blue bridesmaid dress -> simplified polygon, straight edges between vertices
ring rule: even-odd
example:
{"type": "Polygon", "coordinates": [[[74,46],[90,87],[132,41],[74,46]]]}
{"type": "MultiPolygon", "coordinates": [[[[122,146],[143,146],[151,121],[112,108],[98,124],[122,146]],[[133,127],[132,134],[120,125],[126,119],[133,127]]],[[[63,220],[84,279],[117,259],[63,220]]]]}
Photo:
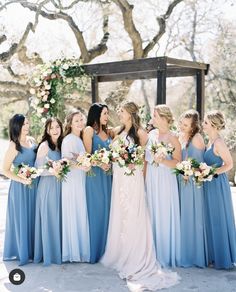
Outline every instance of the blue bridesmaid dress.
{"type": "MultiPolygon", "coordinates": [[[[5,240],[4,245],[3,260],[19,260],[21,266],[22,265],[27,264],[31,260],[33,260],[34,254],[34,238],[35,216],[36,188],[37,188],[37,179],[32,182],[31,188],[19,182],[12,180],[10,184],[8,196],[8,201],[6,223],[5,240]]],[[[20,164],[23,163],[32,167],[34,164],[36,155],[35,150],[36,146],[34,145],[29,148],[21,146],[23,152],[19,152],[13,162],[14,168],[20,164]]]]}
{"type": "MultiPolygon", "coordinates": [[[[112,177],[111,175],[107,174],[99,167],[92,167],[92,171],[94,172],[95,176],[86,176],[86,186],[87,204],[89,224],[90,236],[90,262],[94,263],[98,262],[104,253],[106,244],[108,227],[109,220],[110,204],[111,199],[112,177]]],[[[92,153],[101,148],[109,149],[109,146],[112,140],[109,138],[104,141],[97,135],[94,133],[93,137],[92,146],[92,153]]]]}
{"type": "MultiPolygon", "coordinates": [[[[206,230],[204,212],[204,196],[203,187],[197,187],[191,178],[186,183],[180,174],[178,177],[179,188],[180,202],[180,218],[181,240],[181,258],[180,265],[184,267],[198,266],[203,268],[207,266],[207,251],[206,230]]],[[[204,151],[196,148],[190,141],[189,147],[182,149],[182,161],[189,157],[194,158],[199,162],[203,162],[204,151]]]]}
{"type": "MultiPolygon", "coordinates": [[[[152,227],[154,242],[156,251],[157,259],[163,267],[174,267],[180,264],[180,221],[179,198],[177,178],[172,169],[160,163],[158,166],[153,165],[153,158],[150,152],[150,146],[154,143],[159,143],[158,139],[157,130],[152,130],[149,134],[149,139],[146,148],[145,158],[147,162],[146,177],[146,185],[147,201],[152,227]]],[[[165,159],[171,159],[170,154],[165,159]]]]}
{"type": "MultiPolygon", "coordinates": [[[[43,261],[45,266],[52,263],[57,264],[61,264],[61,182],[57,180],[55,176],[49,174],[46,169],[42,174],[39,181],[37,193],[36,206],[35,229],[35,247],[34,262],[37,263],[43,261]]],[[[61,155],[59,151],[54,150],[54,151],[49,148],[48,154],[48,158],[55,161],[60,159],[61,155]]],[[[36,160],[36,167],[42,167],[44,163],[42,164],[36,160]]],[[[46,163],[46,156],[44,161],[46,163]]]]}
{"type": "MultiPolygon", "coordinates": [[[[206,220],[209,262],[213,264],[216,269],[227,269],[232,268],[234,263],[236,263],[236,233],[231,193],[230,187],[226,173],[222,173],[217,178],[213,178],[212,181],[204,183],[206,216],[206,220]]],[[[213,152],[214,144],[212,144],[210,148],[205,151],[204,160],[208,165],[219,167],[223,165],[223,160],[213,152]]]]}

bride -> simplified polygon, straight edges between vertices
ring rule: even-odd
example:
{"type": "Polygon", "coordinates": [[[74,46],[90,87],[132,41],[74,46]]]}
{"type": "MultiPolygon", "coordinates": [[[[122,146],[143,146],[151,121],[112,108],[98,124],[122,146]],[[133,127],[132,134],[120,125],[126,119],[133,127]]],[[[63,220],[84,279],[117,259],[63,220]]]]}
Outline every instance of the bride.
{"type": "MultiPolygon", "coordinates": [[[[127,281],[127,285],[130,291],[139,291],[150,290],[154,291],[158,289],[167,288],[178,283],[180,278],[176,273],[169,271],[163,271],[160,266],[156,261],[151,225],[146,204],[143,173],[141,168],[136,169],[133,175],[128,176],[124,174],[124,170],[115,163],[113,165],[113,180],[110,216],[108,235],[105,253],[101,260],[104,265],[114,268],[119,272],[119,276],[127,281]]],[[[122,107],[119,115],[120,121],[123,125],[119,130],[113,142],[114,143],[121,139],[128,145],[131,142],[145,147],[147,140],[147,135],[140,125],[140,119],[138,115],[138,106],[132,102],[127,102],[122,107]]]]}

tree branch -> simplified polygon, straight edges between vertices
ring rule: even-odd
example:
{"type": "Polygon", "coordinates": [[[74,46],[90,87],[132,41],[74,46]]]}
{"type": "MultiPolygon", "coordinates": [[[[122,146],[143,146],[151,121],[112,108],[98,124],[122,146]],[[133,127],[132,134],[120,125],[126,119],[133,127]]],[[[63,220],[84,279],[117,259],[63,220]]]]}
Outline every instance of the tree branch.
{"type": "Polygon", "coordinates": [[[22,37],[18,43],[13,43],[9,49],[9,50],[0,54],[0,60],[1,62],[5,62],[11,58],[17,51],[21,49],[21,48],[25,42],[32,27],[33,26],[31,22],[29,22],[22,36],[22,37]]]}
{"type": "Polygon", "coordinates": [[[85,64],[86,63],[87,63],[97,56],[102,54],[107,50],[106,43],[108,39],[109,34],[106,32],[103,37],[100,43],[95,47],[90,50],[88,50],[84,39],[83,34],[78,27],[71,16],[63,12],[55,13],[48,13],[42,10],[43,9],[38,9],[38,6],[34,4],[30,3],[21,3],[22,6],[31,10],[32,11],[37,12],[42,16],[50,20],[62,19],[67,22],[74,34],[78,45],[80,49],[81,53],[81,58],[85,64]]]}
{"type": "Polygon", "coordinates": [[[158,32],[153,38],[148,45],[144,48],[143,57],[147,57],[149,52],[151,51],[160,39],[164,34],[166,30],[166,22],[170,16],[176,6],[181,2],[183,2],[183,0],[174,0],[174,1],[170,3],[167,9],[165,14],[158,17],[157,16],[157,21],[159,25],[159,30],[158,32]]]}
{"type": "Polygon", "coordinates": [[[127,0],[113,0],[113,1],[121,10],[123,18],[124,23],[124,27],[128,34],[132,42],[133,52],[133,58],[135,59],[143,57],[142,41],[141,36],[139,32],[136,28],[133,19],[132,11],[134,6],[129,4],[127,0]]]}
{"type": "Polygon", "coordinates": [[[1,35],[0,38],[0,44],[4,42],[7,38],[6,35],[1,35]]]}

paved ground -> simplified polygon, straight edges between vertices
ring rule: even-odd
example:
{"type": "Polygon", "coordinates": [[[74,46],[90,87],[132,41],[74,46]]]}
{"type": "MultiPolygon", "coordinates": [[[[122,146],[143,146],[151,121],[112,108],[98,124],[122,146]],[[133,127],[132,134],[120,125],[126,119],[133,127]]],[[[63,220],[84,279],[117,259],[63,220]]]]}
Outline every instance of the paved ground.
{"type": "MultiPolygon", "coordinates": [[[[23,284],[16,286],[10,283],[8,276],[10,271],[18,267],[16,262],[3,262],[2,257],[5,226],[5,220],[7,201],[7,191],[9,182],[0,177],[0,292],[8,291],[25,292],[70,292],[74,291],[83,292],[128,292],[124,281],[119,278],[116,272],[106,268],[99,264],[92,265],[88,264],[64,264],[60,266],[54,265],[47,267],[43,267],[42,264],[29,264],[20,268],[25,272],[26,278],[23,284]]],[[[180,284],[170,289],[163,290],[170,292],[236,292],[236,269],[231,271],[217,270],[210,268],[203,269],[193,268],[184,269],[179,268],[174,270],[180,274],[182,279],[180,284]]],[[[236,213],[236,188],[232,188],[232,194],[234,205],[235,215],[236,213]]],[[[0,157],[2,154],[2,148],[1,146],[0,157]]]]}

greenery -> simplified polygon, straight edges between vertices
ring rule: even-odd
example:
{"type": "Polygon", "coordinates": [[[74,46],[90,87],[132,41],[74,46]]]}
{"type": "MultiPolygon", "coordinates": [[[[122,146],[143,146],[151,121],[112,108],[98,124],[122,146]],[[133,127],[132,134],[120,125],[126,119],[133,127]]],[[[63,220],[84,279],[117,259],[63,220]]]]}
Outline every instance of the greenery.
{"type": "Polygon", "coordinates": [[[81,93],[84,92],[89,76],[84,70],[83,65],[79,63],[76,59],[60,59],[52,62],[37,66],[30,81],[31,85],[30,93],[33,95],[30,98],[30,106],[32,130],[32,135],[37,136],[40,134],[42,127],[48,117],[57,117],[64,121],[65,115],[65,96],[70,93],[76,90],[81,93]]]}

